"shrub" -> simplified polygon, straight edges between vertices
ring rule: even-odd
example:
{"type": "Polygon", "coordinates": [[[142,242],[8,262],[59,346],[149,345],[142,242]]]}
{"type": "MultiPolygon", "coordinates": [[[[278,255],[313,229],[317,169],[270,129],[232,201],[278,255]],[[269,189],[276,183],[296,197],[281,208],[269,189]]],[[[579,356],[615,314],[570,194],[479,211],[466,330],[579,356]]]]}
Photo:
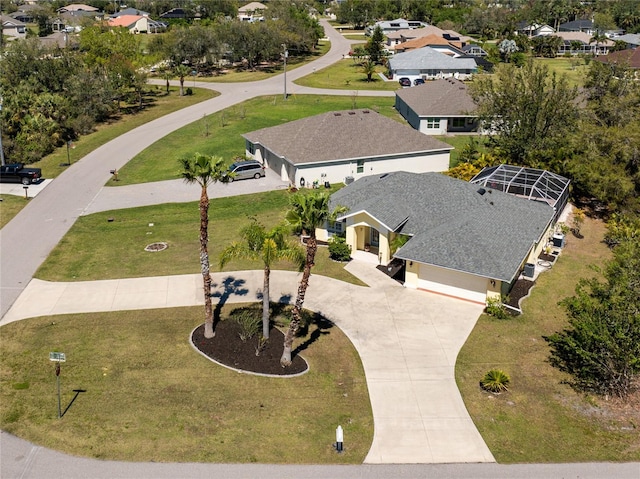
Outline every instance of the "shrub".
{"type": "Polygon", "coordinates": [[[188,96],[189,96],[193,95],[193,91],[191,87],[187,87],[189,88],[186,88],[186,90],[185,94],[188,96]]]}
{"type": "Polygon", "coordinates": [[[261,331],[262,324],[261,311],[254,308],[239,308],[232,311],[230,315],[231,319],[237,323],[240,327],[239,337],[243,342],[250,339],[261,331]]]}
{"type": "Polygon", "coordinates": [[[351,247],[346,244],[345,238],[338,236],[333,236],[329,241],[328,246],[330,258],[336,261],[349,261],[351,257],[351,247]]]}
{"type": "Polygon", "coordinates": [[[493,369],[488,371],[480,382],[481,387],[486,390],[495,393],[499,393],[508,390],[510,379],[508,375],[504,372],[497,369],[493,369]]]}
{"type": "Polygon", "coordinates": [[[486,309],[486,313],[498,319],[508,319],[509,315],[501,299],[494,297],[487,299],[487,304],[486,309]]]}

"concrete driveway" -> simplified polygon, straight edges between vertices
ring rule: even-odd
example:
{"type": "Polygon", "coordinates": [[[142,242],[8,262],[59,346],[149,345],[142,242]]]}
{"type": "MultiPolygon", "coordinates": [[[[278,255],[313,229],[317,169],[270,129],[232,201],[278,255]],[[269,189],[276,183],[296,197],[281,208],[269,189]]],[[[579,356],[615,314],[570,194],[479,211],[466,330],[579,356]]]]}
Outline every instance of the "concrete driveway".
{"type": "MultiPolygon", "coordinates": [[[[364,463],[379,464],[493,462],[493,457],[468,414],[454,380],[454,369],[456,357],[482,310],[482,306],[429,293],[406,289],[377,270],[374,264],[355,260],[346,267],[371,287],[356,286],[318,275],[312,275],[304,306],[323,314],[346,333],[358,351],[364,367],[373,413],[375,429],[373,443],[364,463]]],[[[1,321],[0,325],[30,317],[56,314],[202,305],[201,274],[176,276],[65,283],[52,283],[34,279],[1,321]]],[[[262,270],[212,274],[216,288],[221,288],[225,277],[241,278],[250,295],[231,296],[230,302],[258,301],[263,279],[262,270]]],[[[299,277],[296,272],[272,271],[271,290],[273,297],[284,296],[295,298],[299,277]]],[[[348,438],[348,426],[344,425],[345,433],[348,438]]]]}

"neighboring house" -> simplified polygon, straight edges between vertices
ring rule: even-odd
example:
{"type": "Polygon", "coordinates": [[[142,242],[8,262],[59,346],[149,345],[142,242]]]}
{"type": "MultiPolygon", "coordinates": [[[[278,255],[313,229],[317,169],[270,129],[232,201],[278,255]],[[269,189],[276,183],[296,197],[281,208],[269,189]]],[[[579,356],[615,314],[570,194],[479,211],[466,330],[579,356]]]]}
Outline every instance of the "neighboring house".
{"type": "Polygon", "coordinates": [[[253,22],[260,21],[264,21],[264,13],[267,8],[267,6],[259,2],[252,2],[239,8],[238,9],[238,19],[242,21],[253,22]]]}
{"type": "Polygon", "coordinates": [[[23,11],[17,11],[8,15],[10,16],[10,17],[16,20],[25,24],[31,23],[35,23],[35,18],[32,12],[30,11],[25,12],[23,11]]]}
{"type": "Polygon", "coordinates": [[[635,48],[612,52],[607,55],[597,57],[596,60],[606,64],[623,66],[635,69],[640,69],[640,48],[635,48]]]}
{"type": "Polygon", "coordinates": [[[524,35],[529,37],[538,36],[549,35],[553,35],[555,32],[554,28],[546,24],[530,24],[526,22],[519,22],[516,27],[516,34],[520,35],[524,35]]]}
{"type": "Polygon", "coordinates": [[[560,24],[558,28],[558,32],[582,32],[592,36],[595,31],[593,21],[589,19],[580,19],[560,24]]]}
{"type": "Polygon", "coordinates": [[[379,21],[372,25],[365,27],[365,35],[370,36],[375,29],[378,25],[382,31],[384,35],[401,30],[412,29],[417,29],[429,26],[428,24],[423,22],[417,21],[411,21],[400,18],[395,20],[385,21],[379,21]]]}
{"type": "Polygon", "coordinates": [[[77,49],[79,46],[79,41],[76,35],[72,35],[65,31],[59,31],[43,37],[39,37],[39,41],[44,47],[53,48],[66,48],[77,49]]]}
{"type": "Polygon", "coordinates": [[[57,10],[58,13],[64,13],[85,12],[98,12],[99,9],[88,5],[82,4],[72,4],[62,7],[57,10]]]}
{"type": "Polygon", "coordinates": [[[535,261],[546,245],[553,226],[554,209],[546,203],[527,200],[514,195],[488,189],[437,173],[418,174],[402,172],[365,177],[332,194],[330,207],[345,206],[348,211],[325,229],[316,230],[317,238],[324,241],[332,234],[343,233],[352,251],[367,251],[389,271],[399,271],[395,278],[404,282],[405,287],[424,290],[483,304],[490,297],[499,297],[508,294],[526,264],[535,261]],[[398,235],[407,235],[410,239],[393,254],[390,247],[398,235]]]}
{"type": "Polygon", "coordinates": [[[110,18],[116,18],[121,16],[128,15],[142,16],[149,17],[149,12],[142,11],[134,8],[129,7],[129,8],[124,9],[117,12],[111,15],[110,18]]]}
{"type": "Polygon", "coordinates": [[[429,25],[422,28],[412,29],[405,29],[390,33],[386,35],[387,41],[386,40],[387,47],[390,51],[394,51],[397,45],[413,40],[431,35],[441,38],[449,42],[463,46],[467,43],[472,40],[470,37],[463,36],[456,32],[451,30],[443,30],[432,25],[429,25]]]}
{"type": "Polygon", "coordinates": [[[622,41],[626,43],[627,44],[627,48],[635,48],[640,47],[640,34],[627,34],[619,36],[615,39],[618,41],[622,41]]]}
{"type": "Polygon", "coordinates": [[[168,11],[161,14],[160,17],[162,19],[187,19],[191,18],[190,13],[186,10],[182,8],[173,8],[168,11]]]}
{"type": "Polygon", "coordinates": [[[21,39],[26,38],[26,24],[23,23],[9,16],[1,15],[0,20],[2,24],[2,35],[9,37],[12,40],[17,39],[21,39]]]}
{"type": "Polygon", "coordinates": [[[395,52],[400,53],[420,48],[427,46],[441,53],[443,53],[453,57],[463,56],[461,41],[450,41],[440,36],[433,34],[431,34],[426,36],[407,41],[395,46],[395,52]]]}
{"type": "Polygon", "coordinates": [[[361,177],[401,170],[417,172],[444,171],[448,169],[451,146],[434,138],[428,137],[401,123],[367,109],[330,112],[243,134],[246,141],[246,156],[256,159],[280,175],[281,179],[295,185],[310,184],[315,181],[323,183],[349,182],[361,177]]]}
{"type": "Polygon", "coordinates": [[[459,79],[469,79],[477,70],[477,65],[473,58],[455,58],[428,47],[418,49],[396,54],[388,60],[390,78],[403,77],[407,77],[413,80],[417,78],[422,78],[426,80],[451,77],[459,79]]]}
{"type": "Polygon", "coordinates": [[[127,28],[129,32],[133,34],[156,33],[164,29],[165,25],[155,21],[146,16],[134,15],[124,15],[109,19],[107,23],[111,27],[122,27],[127,28]]]}
{"type": "Polygon", "coordinates": [[[395,108],[407,121],[413,128],[427,135],[443,135],[451,133],[476,131],[478,127],[478,118],[474,113],[477,106],[468,92],[467,86],[459,80],[451,79],[440,79],[432,81],[428,81],[421,85],[411,88],[407,88],[396,91],[395,108]]]}
{"type": "Polygon", "coordinates": [[[558,50],[558,55],[562,55],[568,53],[573,55],[580,54],[606,55],[615,44],[614,41],[606,40],[597,42],[592,40],[592,35],[582,32],[561,32],[554,33],[554,36],[560,37],[563,41],[558,50]]]}

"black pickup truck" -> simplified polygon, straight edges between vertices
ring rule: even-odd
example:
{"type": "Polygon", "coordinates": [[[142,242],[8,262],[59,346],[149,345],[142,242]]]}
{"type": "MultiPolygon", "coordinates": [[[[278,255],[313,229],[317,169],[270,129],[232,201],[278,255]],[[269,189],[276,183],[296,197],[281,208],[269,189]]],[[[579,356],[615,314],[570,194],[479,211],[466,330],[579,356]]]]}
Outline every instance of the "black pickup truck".
{"type": "Polygon", "coordinates": [[[0,182],[19,182],[24,185],[28,185],[39,180],[42,177],[40,168],[27,168],[21,163],[14,164],[9,164],[0,166],[0,182]]]}

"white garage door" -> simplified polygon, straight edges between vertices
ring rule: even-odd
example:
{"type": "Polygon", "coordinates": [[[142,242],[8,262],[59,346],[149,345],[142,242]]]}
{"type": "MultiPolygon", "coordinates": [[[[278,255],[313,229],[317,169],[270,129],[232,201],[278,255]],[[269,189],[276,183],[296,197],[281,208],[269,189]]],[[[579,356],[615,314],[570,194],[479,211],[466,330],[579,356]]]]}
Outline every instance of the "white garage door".
{"type": "Polygon", "coordinates": [[[418,288],[484,304],[486,301],[487,285],[488,279],[469,274],[427,265],[420,265],[418,280],[418,288]]]}

